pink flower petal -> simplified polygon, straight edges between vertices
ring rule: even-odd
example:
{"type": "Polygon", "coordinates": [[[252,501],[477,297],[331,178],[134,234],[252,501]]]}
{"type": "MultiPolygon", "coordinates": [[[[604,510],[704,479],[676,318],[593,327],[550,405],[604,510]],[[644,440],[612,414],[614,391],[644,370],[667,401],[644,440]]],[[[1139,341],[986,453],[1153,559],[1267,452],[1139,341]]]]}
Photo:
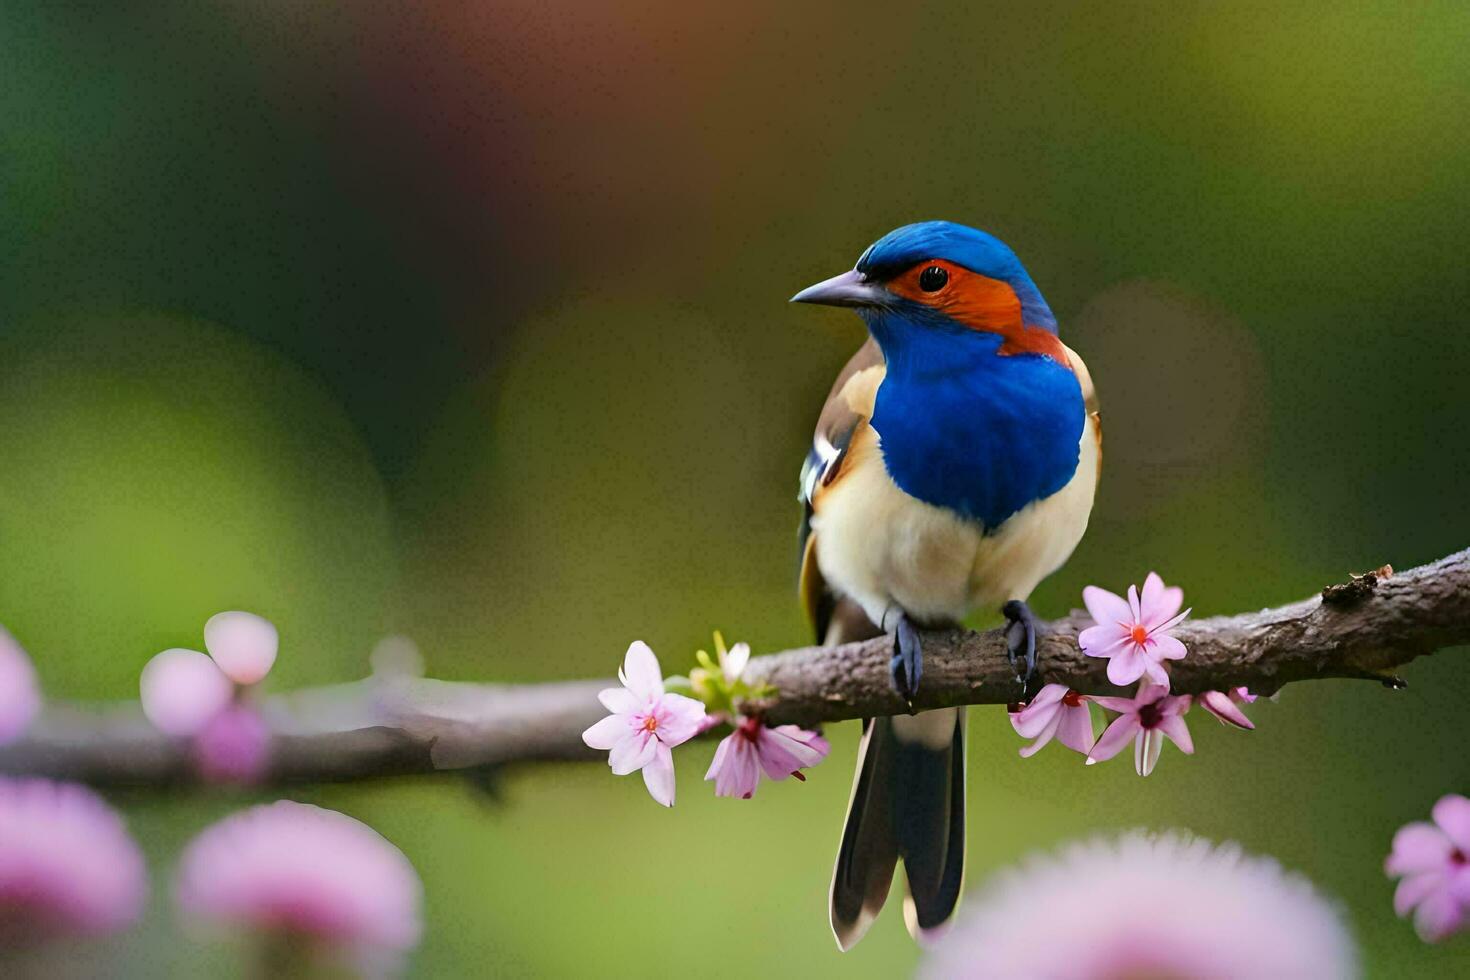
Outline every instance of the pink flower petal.
{"type": "Polygon", "coordinates": [[[239,611],[218,613],[205,624],[204,632],[206,649],[224,674],[238,685],[247,686],[257,683],[267,675],[276,659],[279,639],[275,626],[263,618],[252,613],[239,611]]]}
{"type": "Polygon", "coordinates": [[[1137,774],[1145,777],[1151,774],[1156,765],[1161,751],[1163,739],[1162,733],[1156,730],[1142,729],[1135,741],[1135,766],[1137,774]]]}
{"type": "Polygon", "coordinates": [[[1141,684],[1136,694],[1135,701],[1138,705],[1142,705],[1162,701],[1166,702],[1160,705],[1160,710],[1170,710],[1170,704],[1176,713],[1186,709],[1189,700],[1181,695],[1165,700],[1168,693],[1168,686],[1146,682],[1141,684]]]}
{"type": "Polygon", "coordinates": [[[1117,686],[1125,686],[1133,683],[1143,677],[1151,662],[1137,645],[1130,645],[1124,652],[1111,658],[1108,663],[1107,674],[1109,682],[1117,686]]]}
{"type": "Polygon", "coordinates": [[[1145,662],[1144,676],[1152,683],[1167,690],[1170,684],[1170,678],[1168,672],[1156,661],[1150,659],[1145,662]]]}
{"type": "Polygon", "coordinates": [[[171,649],[155,655],[144,667],[140,677],[140,697],[143,711],[153,725],[166,734],[182,737],[196,734],[232,700],[233,686],[214,661],[202,653],[181,649],[171,649]]]}
{"type": "Polygon", "coordinates": [[[1445,875],[1437,870],[1411,875],[1402,879],[1395,890],[1393,905],[1395,912],[1400,918],[1404,918],[1427,897],[1436,890],[1447,887],[1445,875]]]}
{"type": "Polygon", "coordinates": [[[1456,865],[1449,876],[1448,887],[1459,903],[1466,908],[1468,914],[1470,914],[1470,866],[1464,865],[1456,865]]]}
{"type": "Polygon", "coordinates": [[[1035,738],[1053,724],[1060,709],[1057,705],[1045,705],[1035,710],[1031,707],[1015,713],[1008,713],[1008,717],[1016,733],[1022,738],[1031,739],[1035,738]]]}
{"type": "Polygon", "coordinates": [[[795,725],[788,724],[762,730],[765,737],[757,742],[757,754],[770,753],[770,746],[779,746],[797,765],[786,769],[788,775],[796,768],[811,768],[822,762],[830,752],[830,744],[820,733],[803,729],[795,725]]]}
{"type": "Polygon", "coordinates": [[[265,721],[254,707],[246,704],[232,703],[211,718],[195,737],[193,751],[195,764],[203,779],[220,783],[254,783],[266,773],[270,759],[270,733],[265,721]]]}
{"type": "Polygon", "coordinates": [[[813,765],[822,760],[819,754],[814,759],[800,742],[787,736],[777,735],[772,729],[762,728],[755,744],[757,759],[766,776],[773,781],[780,781],[809,764],[813,765]]]}
{"type": "Polygon", "coordinates": [[[1052,740],[1061,725],[1063,714],[1062,710],[1053,710],[1047,720],[1046,726],[1036,733],[1036,740],[1018,751],[1022,759],[1031,757],[1052,740]]]}
{"type": "Polygon", "coordinates": [[[31,661],[23,649],[8,632],[0,627],[0,745],[13,741],[24,733],[39,712],[42,700],[39,684],[31,661]]]}
{"type": "Polygon", "coordinates": [[[1133,616],[1128,603],[1118,595],[1096,586],[1086,586],[1083,591],[1083,600],[1089,614],[1097,624],[1106,626],[1122,623],[1132,624],[1133,616]]]}
{"type": "Polygon", "coordinates": [[[1177,587],[1166,587],[1156,572],[1150,572],[1145,581],[1140,602],[1141,612],[1141,623],[1150,631],[1156,630],[1179,612],[1183,601],[1183,590],[1177,587]]]}
{"type": "Polygon", "coordinates": [[[1448,889],[1438,889],[1427,895],[1419,905],[1415,917],[1416,931],[1425,942],[1436,943],[1443,941],[1463,927],[1465,923],[1465,911],[1448,889]]]}
{"type": "Polygon", "coordinates": [[[758,785],[760,772],[755,745],[744,734],[737,730],[723,740],[717,752],[717,764],[712,765],[705,779],[715,779],[715,791],[717,796],[750,799],[758,785]]]}
{"type": "Polygon", "coordinates": [[[1191,736],[1186,723],[1182,716],[1176,715],[1167,715],[1160,720],[1158,727],[1158,731],[1170,738],[1180,749],[1185,754],[1193,754],[1194,749],[1191,736]]]}
{"type": "Polygon", "coordinates": [[[653,758],[642,768],[645,785],[653,799],[665,807],[673,807],[675,798],[675,776],[670,747],[651,738],[648,743],[654,747],[653,758]]]}
{"type": "Polygon", "coordinates": [[[1433,819],[1455,847],[1465,854],[1470,854],[1470,800],[1456,794],[1449,794],[1437,801],[1432,810],[1433,819]]]}
{"type": "Polygon", "coordinates": [[[610,715],[584,731],[582,737],[585,744],[594,749],[609,750],[615,747],[620,741],[631,736],[632,728],[627,717],[623,715],[610,715]]]}
{"type": "Polygon", "coordinates": [[[1091,711],[1088,704],[1084,702],[1076,706],[1067,706],[1062,709],[1061,725],[1058,731],[1058,738],[1061,743],[1071,749],[1084,755],[1090,753],[1095,741],[1095,736],[1091,711]]]}
{"type": "Polygon", "coordinates": [[[1123,713],[1136,713],[1138,706],[1133,698],[1098,696],[1088,696],[1087,700],[1108,710],[1123,713]]]}
{"type": "Polygon", "coordinates": [[[1188,617],[1192,611],[1192,607],[1181,612],[1159,625],[1154,627],[1150,631],[1151,634],[1168,634],[1188,617]]]}
{"type": "Polygon", "coordinates": [[[1022,712],[1032,709],[1061,702],[1069,690],[1068,685],[1057,683],[1048,683],[1038,692],[1025,707],[1022,712]]]}
{"type": "Polygon", "coordinates": [[[724,766],[731,748],[732,739],[737,738],[740,733],[736,732],[723,738],[718,744],[710,766],[705,775],[705,780],[715,779],[724,766]]]}
{"type": "Polygon", "coordinates": [[[1425,822],[1413,822],[1399,829],[1393,839],[1391,853],[1385,863],[1386,875],[1395,876],[1442,870],[1448,864],[1453,845],[1445,834],[1435,825],[1425,822]]]}
{"type": "Polygon", "coordinates": [[[654,735],[664,744],[671,747],[687,741],[699,732],[706,717],[706,709],[702,702],[682,695],[674,694],[664,694],[658,700],[654,710],[658,723],[654,735]]]}
{"type": "Polygon", "coordinates": [[[1155,660],[1176,660],[1183,659],[1187,654],[1187,649],[1181,641],[1170,635],[1160,633],[1150,637],[1148,641],[1150,653],[1155,660]]]}
{"type": "Polygon", "coordinates": [[[649,764],[655,758],[658,746],[662,744],[648,730],[639,728],[612,747],[609,757],[609,765],[615,775],[625,775],[638,770],[649,764]]]}
{"type": "MultiPolygon", "coordinates": [[[[1166,715],[1182,716],[1189,710],[1193,699],[1188,695],[1170,695],[1157,699],[1157,705],[1161,714],[1166,715]]],[[[1166,689],[1159,687],[1153,689],[1161,691],[1166,689]]]]}
{"type": "Polygon", "coordinates": [[[632,714],[640,710],[645,705],[629,691],[624,687],[602,689],[598,695],[599,700],[607,710],[615,714],[632,714]]]}
{"type": "Polygon", "coordinates": [[[1087,764],[1092,764],[1109,759],[1118,754],[1141,729],[1136,714],[1122,714],[1110,724],[1088,754],[1087,764]]]}
{"type": "Polygon", "coordinates": [[[1044,687],[1031,702],[1018,712],[1007,714],[1014,728],[1022,738],[1034,738],[1050,725],[1054,716],[1060,708],[1060,703],[1068,689],[1066,685],[1058,684],[1049,684],[1044,687]]]}
{"type": "Polygon", "coordinates": [[[1212,691],[1201,695],[1196,699],[1201,707],[1220,720],[1222,724],[1228,724],[1244,730],[1253,730],[1254,726],[1250,719],[1240,710],[1230,696],[1224,692],[1212,691]]]}
{"type": "Polygon", "coordinates": [[[1128,590],[1127,597],[1128,604],[1130,608],[1130,615],[1129,622],[1133,624],[1141,624],[1141,609],[1139,596],[1136,586],[1130,585],[1128,590]]]}
{"type": "Polygon", "coordinates": [[[1088,627],[1078,635],[1078,644],[1086,655],[1096,657],[1112,657],[1127,645],[1133,643],[1131,634],[1127,629],[1114,624],[1088,627]]]}
{"type": "Polygon", "coordinates": [[[634,641],[627,650],[623,666],[619,672],[619,679],[640,702],[646,704],[664,693],[661,670],[655,654],[643,641],[634,641]]]}

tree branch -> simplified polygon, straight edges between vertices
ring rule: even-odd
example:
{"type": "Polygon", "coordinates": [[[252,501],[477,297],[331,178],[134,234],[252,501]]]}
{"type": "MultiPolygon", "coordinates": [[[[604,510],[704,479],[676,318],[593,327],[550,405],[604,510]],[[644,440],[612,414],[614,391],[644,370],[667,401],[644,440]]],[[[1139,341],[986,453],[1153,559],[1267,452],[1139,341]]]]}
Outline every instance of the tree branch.
{"type": "MultiPolygon", "coordinates": [[[[525,685],[488,685],[376,676],[356,683],[314,688],[266,699],[262,706],[273,733],[270,783],[318,782],[419,774],[528,761],[596,759],[602,755],[583,746],[579,733],[605,714],[595,695],[612,680],[525,685]]],[[[1325,589],[1323,595],[1274,609],[1189,621],[1175,631],[1191,652],[1170,666],[1174,690],[1188,694],[1245,685],[1258,694],[1270,694],[1288,682],[1328,678],[1368,678],[1397,686],[1396,667],[1445,647],[1470,643],[1470,549],[1400,574],[1383,569],[1325,589]]],[[[196,781],[187,745],[151,729],[135,703],[103,706],[51,705],[24,739],[0,750],[0,773],[45,775],[105,785],[178,786],[196,781]]],[[[753,707],[774,723],[815,724],[909,711],[889,685],[890,640],[883,638],[836,647],[809,647],[752,659],[746,677],[775,686],[778,694],[753,707]]],[[[1000,630],[924,633],[925,671],[914,709],[1010,702],[1020,694],[1000,630]]],[[[1077,613],[1049,624],[1038,646],[1038,680],[1032,684],[1059,682],[1086,693],[1119,693],[1106,682],[1106,662],[1082,655],[1075,637],[1090,621],[1077,613]]]]}

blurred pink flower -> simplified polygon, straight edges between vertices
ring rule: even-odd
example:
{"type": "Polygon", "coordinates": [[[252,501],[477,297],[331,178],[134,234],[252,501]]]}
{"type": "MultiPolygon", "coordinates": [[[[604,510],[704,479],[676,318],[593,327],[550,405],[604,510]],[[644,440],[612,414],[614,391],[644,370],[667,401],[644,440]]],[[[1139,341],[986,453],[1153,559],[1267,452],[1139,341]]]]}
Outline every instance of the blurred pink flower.
{"type": "Polygon", "coordinates": [[[1078,638],[1079,646],[1089,656],[1109,658],[1108,676],[1111,683],[1121,686],[1130,684],[1144,676],[1167,689],[1170,682],[1162,661],[1182,659],[1188,652],[1183,644],[1170,633],[1190,612],[1178,612],[1183,601],[1182,588],[1167,587],[1156,573],[1150,572],[1145,581],[1141,596],[1135,586],[1130,585],[1127,599],[1095,586],[1086,587],[1083,592],[1084,603],[1097,625],[1082,631],[1078,638]]]}
{"type": "Polygon", "coordinates": [[[265,721],[253,705],[235,702],[230,704],[213,716],[193,738],[193,756],[200,775],[210,781],[232,783],[252,783],[265,774],[269,761],[270,733],[265,721]]]}
{"type": "Polygon", "coordinates": [[[954,927],[926,959],[918,973],[922,980],[964,980],[968,978],[1026,978],[1030,980],[1115,980],[1122,977],[1182,977],[1236,980],[1289,977],[1299,980],[1344,980],[1358,975],[1354,947],[1337,909],[1302,877],[1286,872],[1271,858],[1247,856],[1234,844],[1215,845],[1180,834],[1152,835],[1133,832],[1118,839],[1096,839],[1069,845],[1058,854],[1031,858],[1019,868],[999,875],[959,914],[954,927]]]}
{"type": "Polygon", "coordinates": [[[1438,942],[1465,928],[1470,918],[1470,799],[1452,794],[1441,798],[1432,809],[1433,823],[1415,822],[1402,827],[1394,836],[1391,853],[1385,861],[1385,874],[1401,878],[1394,895],[1394,909],[1401,918],[1415,912],[1415,927],[1425,942],[1438,942]]]}
{"type": "Polygon", "coordinates": [[[209,721],[229,704],[234,694],[233,684],[210,658],[199,652],[182,649],[170,649],[155,655],[145,666],[140,677],[140,695],[143,711],[153,725],[167,734],[179,737],[193,736],[203,729],[209,721]]]}
{"type": "Polygon", "coordinates": [[[1030,702],[1009,713],[1010,722],[1019,736],[1036,740],[1018,751],[1022,758],[1031,757],[1055,737],[1064,745],[1085,755],[1093,748],[1095,738],[1091,711],[1085,698],[1063,684],[1049,684],[1044,686],[1030,702]]]}
{"type": "Polygon", "coordinates": [[[281,801],[240,811],[205,829],[184,849],[174,892],[182,916],[198,926],[300,941],[312,952],[343,959],[364,972],[392,971],[420,939],[422,887],[418,874],[400,850],[368,826],[339,812],[290,801],[281,801]]]}
{"type": "Polygon", "coordinates": [[[262,716],[241,694],[265,677],[275,662],[278,645],[277,629],[268,621],[249,612],[231,611],[218,614],[207,621],[204,631],[209,656],[188,649],[170,649],[156,655],[145,665],[140,678],[140,695],[143,711],[155,727],[169,735],[192,738],[195,763],[204,779],[228,782],[251,782],[264,772],[269,760],[269,731],[262,716]]]}
{"type": "Polygon", "coordinates": [[[8,632],[0,627],[0,745],[13,741],[25,732],[39,711],[41,704],[41,694],[33,665],[23,649],[8,632]]]}
{"type": "Polygon", "coordinates": [[[121,819],[98,795],[82,786],[39,779],[0,778],[0,946],[66,936],[104,934],[128,926],[139,917],[147,895],[145,861],[121,819]]]}
{"type": "Polygon", "coordinates": [[[688,740],[700,731],[706,716],[705,707],[700,701],[677,694],[665,693],[660,666],[653,651],[642,641],[635,641],[628,649],[618,677],[624,687],[604,689],[598,698],[612,714],[583,732],[584,742],[591,748],[610,751],[609,763],[614,774],[623,776],[642,769],[646,787],[655,801],[667,807],[674,805],[675,779],[671,749],[688,740]]]}
{"type": "Polygon", "coordinates": [[[1146,776],[1152,772],[1161,752],[1163,738],[1168,737],[1186,754],[1193,754],[1192,741],[1183,715],[1190,703],[1189,696],[1169,696],[1167,688],[1151,684],[1145,681],[1134,699],[1111,697],[1093,697],[1092,701],[1102,707],[1119,713],[1098,739],[1087,758],[1087,765],[1112,758],[1132,739],[1135,745],[1135,767],[1139,775],[1146,776]]]}
{"type": "Polygon", "coordinates": [[[799,780],[806,780],[799,770],[818,765],[830,751],[829,743],[819,734],[789,724],[770,728],[757,719],[749,716],[740,719],[733,732],[719,743],[705,779],[715,781],[715,795],[749,799],[756,790],[762,771],[770,780],[779,781],[793,775],[799,780]]]}
{"type": "Polygon", "coordinates": [[[258,683],[267,675],[275,661],[278,649],[278,633],[273,624],[258,615],[241,611],[226,611],[213,616],[204,627],[206,649],[224,674],[237,685],[246,686],[258,683]]]}
{"type": "Polygon", "coordinates": [[[1253,703],[1257,698],[1250,694],[1245,687],[1235,687],[1226,692],[1212,691],[1196,696],[1195,701],[1205,710],[1225,724],[1246,730],[1253,730],[1255,726],[1250,720],[1236,705],[1240,703],[1253,703]]]}

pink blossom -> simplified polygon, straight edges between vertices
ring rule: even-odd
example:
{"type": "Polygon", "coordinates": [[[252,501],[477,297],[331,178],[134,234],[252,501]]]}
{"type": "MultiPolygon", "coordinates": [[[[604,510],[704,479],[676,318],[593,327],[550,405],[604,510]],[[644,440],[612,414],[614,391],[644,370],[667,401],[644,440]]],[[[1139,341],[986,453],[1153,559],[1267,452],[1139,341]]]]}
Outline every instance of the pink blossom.
{"type": "Polygon", "coordinates": [[[1253,703],[1257,698],[1250,694],[1245,687],[1235,687],[1226,692],[1212,691],[1199,695],[1194,699],[1202,708],[1219,719],[1222,723],[1246,730],[1253,730],[1255,726],[1250,720],[1236,705],[1240,703],[1253,703]]]}
{"type": "Polygon", "coordinates": [[[299,941],[314,954],[340,958],[366,972],[384,972],[416,945],[421,935],[422,887],[417,873],[400,850],[368,826],[339,812],[290,801],[279,801],[238,812],[205,829],[186,848],[181,858],[174,894],[182,916],[195,926],[251,934],[263,933],[299,941]]]}
{"type": "Polygon", "coordinates": [[[210,658],[200,652],[183,649],[170,649],[156,655],[144,666],[140,679],[140,695],[143,711],[155,727],[167,734],[179,737],[194,736],[231,702],[234,692],[232,683],[210,658]]]}
{"type": "Polygon", "coordinates": [[[0,745],[13,741],[25,732],[38,713],[41,705],[40,689],[32,663],[23,649],[8,632],[0,627],[0,745]]]}
{"type": "Polygon", "coordinates": [[[121,819],[98,795],[82,786],[39,779],[0,778],[0,945],[71,935],[97,935],[115,931],[133,923],[141,913],[148,892],[144,859],[121,819]]]}
{"type": "Polygon", "coordinates": [[[246,686],[258,683],[268,674],[277,656],[279,639],[275,626],[260,616],[244,611],[227,611],[213,616],[204,627],[206,649],[224,674],[237,685],[246,686]]]}
{"type": "Polygon", "coordinates": [[[1065,746],[1085,755],[1093,748],[1095,738],[1091,711],[1085,698],[1063,684],[1049,684],[1044,686],[1030,702],[1010,712],[1009,717],[1015,731],[1023,738],[1032,738],[1036,740],[1019,750],[1021,757],[1026,758],[1032,756],[1055,737],[1065,746]]]}
{"type": "Polygon", "coordinates": [[[606,689],[599,693],[599,700],[612,714],[583,732],[583,741],[593,749],[610,750],[609,763],[614,774],[623,776],[642,769],[645,784],[653,799],[666,807],[674,805],[675,779],[671,749],[697,735],[706,716],[704,704],[694,699],[665,691],[660,667],[654,652],[643,641],[635,641],[628,649],[618,677],[624,687],[606,689]]]}
{"type": "Polygon", "coordinates": [[[269,763],[269,729],[257,709],[251,705],[239,702],[230,704],[212,717],[196,735],[192,746],[195,763],[201,776],[207,780],[225,783],[251,783],[263,776],[269,763]]]}
{"type": "Polygon", "coordinates": [[[1217,845],[1176,833],[1157,835],[1136,833],[1069,844],[1056,855],[1033,856],[1019,867],[997,876],[960,910],[954,927],[927,957],[918,973],[921,980],[959,980],[1024,977],[1028,980],[1116,980],[1123,977],[1186,977],[1234,980],[1292,977],[1296,980],[1344,980],[1358,975],[1354,946],[1337,908],[1302,877],[1284,871],[1273,859],[1246,855],[1234,844],[1217,845]],[[1019,910],[1044,910],[1044,914],[1021,914],[1019,910]]]}
{"type": "Polygon", "coordinates": [[[775,782],[792,776],[805,781],[800,769],[815,766],[829,753],[829,743],[820,734],[788,724],[769,728],[758,719],[746,716],[739,721],[734,731],[719,743],[705,780],[714,780],[716,796],[751,798],[757,787],[761,773],[775,782]]]}
{"type": "Polygon", "coordinates": [[[1095,586],[1087,586],[1083,592],[1084,603],[1097,625],[1082,631],[1077,640],[1082,649],[1089,656],[1109,658],[1108,675],[1110,682],[1119,686],[1128,685],[1146,676],[1154,683],[1169,688],[1169,678],[1162,662],[1184,658],[1187,652],[1185,646],[1169,632],[1189,614],[1189,610],[1179,612],[1183,599],[1182,588],[1166,587],[1157,573],[1149,572],[1141,593],[1130,584],[1127,599],[1095,586]]]}
{"type": "Polygon", "coordinates": [[[1401,918],[1415,912],[1415,927],[1425,942],[1438,942],[1465,928],[1470,918],[1470,799],[1452,794],[1441,798],[1432,809],[1433,823],[1415,822],[1402,827],[1393,838],[1392,851],[1385,863],[1385,874],[1400,878],[1394,897],[1394,909],[1401,918]]]}
{"type": "Polygon", "coordinates": [[[251,782],[263,774],[268,763],[269,731],[262,717],[243,695],[252,686],[263,680],[275,661],[278,645],[277,628],[262,618],[249,612],[231,611],[218,614],[207,621],[204,631],[209,656],[188,649],[170,649],[156,655],[146,664],[140,678],[140,695],[143,711],[155,727],[172,736],[192,738],[195,763],[204,779],[228,782],[251,782]]]}
{"type": "Polygon", "coordinates": [[[1183,716],[1190,703],[1189,696],[1169,696],[1167,688],[1144,682],[1135,698],[1101,697],[1091,699],[1100,706],[1119,713],[1099,738],[1086,759],[1089,765],[1112,758],[1132,739],[1135,745],[1135,767],[1139,775],[1146,776],[1152,772],[1159,757],[1164,737],[1170,739],[1186,754],[1193,754],[1192,740],[1183,716]]]}

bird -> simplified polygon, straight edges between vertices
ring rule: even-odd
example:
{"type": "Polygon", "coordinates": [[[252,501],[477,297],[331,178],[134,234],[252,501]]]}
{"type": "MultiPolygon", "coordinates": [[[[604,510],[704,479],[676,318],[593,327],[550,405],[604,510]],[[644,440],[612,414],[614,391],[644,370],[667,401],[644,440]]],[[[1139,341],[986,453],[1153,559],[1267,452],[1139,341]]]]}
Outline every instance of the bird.
{"type": "Polygon", "coordinates": [[[927,221],[899,227],[867,247],[853,269],[799,291],[790,302],[853,308],[870,335],[840,372],[819,415],[811,448],[801,471],[800,596],[819,643],[828,646],[889,635],[893,687],[912,707],[909,715],[866,719],[830,893],[830,925],[842,951],[859,942],[885,903],[899,860],[906,876],[905,922],[913,938],[924,943],[942,934],[958,903],[963,881],[965,822],[965,708],[911,711],[923,677],[922,630],[957,625],[976,609],[997,609],[1005,616],[1007,648],[1024,697],[1034,671],[1039,621],[1026,603],[1035,586],[1066,562],[1086,531],[1101,471],[1101,421],[1092,380],[1082,359],[1060,340],[1052,311],[1013,250],[988,232],[950,221],[927,221]]]}

